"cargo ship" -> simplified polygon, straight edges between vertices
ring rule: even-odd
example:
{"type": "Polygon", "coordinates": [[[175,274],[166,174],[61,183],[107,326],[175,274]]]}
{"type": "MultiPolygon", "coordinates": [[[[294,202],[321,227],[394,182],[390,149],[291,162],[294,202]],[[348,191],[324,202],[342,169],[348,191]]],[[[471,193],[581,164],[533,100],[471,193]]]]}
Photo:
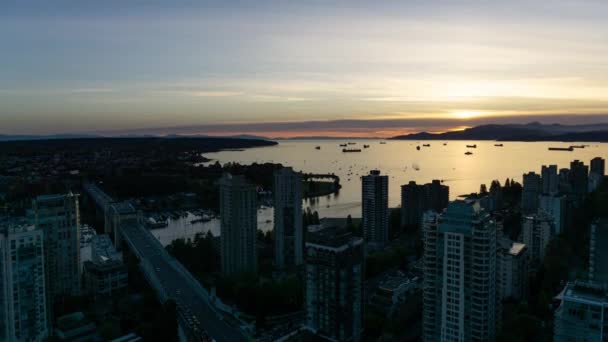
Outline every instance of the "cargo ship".
{"type": "Polygon", "coordinates": [[[549,147],[548,150],[551,151],[572,151],[575,149],[571,146],[569,147],[549,147]]]}

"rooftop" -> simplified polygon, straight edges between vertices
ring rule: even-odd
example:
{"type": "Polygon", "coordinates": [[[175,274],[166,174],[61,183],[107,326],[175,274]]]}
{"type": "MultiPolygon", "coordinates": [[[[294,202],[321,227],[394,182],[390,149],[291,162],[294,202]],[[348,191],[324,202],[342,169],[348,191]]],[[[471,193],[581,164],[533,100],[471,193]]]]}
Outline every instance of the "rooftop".
{"type": "Polygon", "coordinates": [[[516,242],[513,242],[509,251],[510,254],[516,256],[521,254],[525,250],[527,246],[525,244],[516,242]]]}

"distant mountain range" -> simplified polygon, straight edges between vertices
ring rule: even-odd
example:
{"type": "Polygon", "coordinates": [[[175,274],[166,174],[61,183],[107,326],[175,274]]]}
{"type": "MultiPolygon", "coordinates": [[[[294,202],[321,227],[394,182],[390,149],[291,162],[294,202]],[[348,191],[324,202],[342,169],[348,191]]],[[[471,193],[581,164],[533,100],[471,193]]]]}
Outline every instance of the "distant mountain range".
{"type": "Polygon", "coordinates": [[[454,131],[442,133],[433,133],[423,132],[412,134],[402,135],[391,138],[397,140],[487,140],[510,141],[562,141],[566,142],[581,141],[608,142],[608,124],[604,123],[598,124],[572,125],[550,124],[543,124],[536,122],[525,124],[490,124],[477,126],[460,131],[454,131]]]}

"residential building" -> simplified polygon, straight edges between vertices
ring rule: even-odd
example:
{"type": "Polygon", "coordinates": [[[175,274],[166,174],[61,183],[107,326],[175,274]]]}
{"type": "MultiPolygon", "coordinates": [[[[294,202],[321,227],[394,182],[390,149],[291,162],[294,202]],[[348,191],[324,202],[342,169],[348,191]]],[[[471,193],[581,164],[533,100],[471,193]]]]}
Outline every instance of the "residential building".
{"type": "Polygon", "coordinates": [[[543,165],[541,170],[542,188],[542,194],[554,194],[558,192],[559,186],[559,181],[557,165],[549,165],[547,166],[543,165]]]}
{"type": "Polygon", "coordinates": [[[80,233],[79,196],[72,193],[64,194],[37,196],[33,202],[33,217],[36,227],[42,230],[44,236],[45,268],[46,277],[45,282],[47,290],[48,311],[52,321],[54,305],[59,304],[67,297],[80,294],[81,275],[80,256],[80,233]]]}
{"type": "Polygon", "coordinates": [[[602,182],[604,178],[605,174],[605,161],[602,157],[597,157],[592,159],[590,164],[589,181],[589,192],[596,190],[602,182]]]}
{"type": "Polygon", "coordinates": [[[116,202],[109,204],[106,212],[104,232],[113,238],[117,249],[122,249],[122,236],[119,228],[123,225],[135,225],[140,223],[140,215],[132,204],[128,202],[116,202]]]}
{"type": "Polygon", "coordinates": [[[524,244],[528,246],[531,263],[534,265],[538,265],[543,261],[548,244],[555,234],[555,226],[551,217],[541,211],[540,213],[523,217],[522,220],[522,240],[524,244]]]}
{"type": "Polygon", "coordinates": [[[537,211],[539,204],[539,197],[541,193],[542,187],[541,176],[534,172],[530,172],[523,175],[523,184],[522,199],[521,204],[522,212],[527,214],[534,213],[537,211]]]}
{"type": "Polygon", "coordinates": [[[367,175],[362,177],[362,224],[364,240],[374,247],[382,247],[388,242],[389,232],[388,192],[388,176],[380,174],[380,170],[373,170],[367,175]]]}
{"type": "Polygon", "coordinates": [[[600,284],[592,282],[576,281],[569,282],[557,298],[561,303],[555,313],[554,326],[554,342],[586,342],[595,341],[599,342],[608,341],[608,289],[605,284],[600,284]]]}
{"type": "Polygon", "coordinates": [[[496,225],[487,212],[483,210],[477,201],[467,200],[457,200],[450,203],[442,215],[431,213],[425,214],[423,222],[424,249],[423,322],[423,341],[495,341],[500,310],[500,302],[498,298],[496,260],[497,252],[496,225]]]}
{"type": "Polygon", "coordinates": [[[401,186],[401,225],[419,227],[422,219],[423,213],[429,210],[433,210],[439,212],[446,208],[449,201],[449,187],[441,184],[440,180],[434,180],[430,183],[418,185],[413,181],[401,186]]]}
{"type": "Polygon", "coordinates": [[[568,194],[571,192],[570,175],[570,169],[566,168],[563,168],[559,170],[558,177],[558,191],[561,193],[568,194]]]}
{"type": "Polygon", "coordinates": [[[257,273],[257,257],[256,244],[257,222],[257,194],[255,186],[247,181],[243,175],[232,175],[226,172],[219,181],[220,189],[221,241],[221,266],[223,275],[234,275],[242,273],[257,273]]]}
{"type": "Polygon", "coordinates": [[[302,192],[302,183],[300,175],[291,168],[285,167],[274,172],[274,223],[275,263],[277,267],[282,268],[297,266],[303,264],[303,249],[302,192]]]}
{"type": "Polygon", "coordinates": [[[43,231],[23,219],[8,220],[0,223],[0,268],[1,272],[0,289],[0,341],[44,341],[48,335],[48,318],[45,279],[44,244],[43,231]]]}
{"type": "Polygon", "coordinates": [[[310,233],[306,243],[305,270],[305,292],[306,326],[318,335],[331,341],[360,341],[363,328],[363,283],[364,261],[364,240],[354,236],[350,233],[335,227],[321,229],[310,233]]]}
{"type": "Polygon", "coordinates": [[[588,178],[589,171],[587,166],[583,162],[578,160],[575,160],[570,163],[570,169],[569,178],[571,189],[571,196],[575,199],[575,203],[577,206],[580,205],[587,195],[588,191],[588,187],[589,183],[588,178]]]}
{"type": "Polygon", "coordinates": [[[605,160],[600,157],[596,157],[591,160],[590,165],[590,173],[594,173],[603,176],[605,175],[605,160]]]}
{"type": "Polygon", "coordinates": [[[555,234],[560,234],[565,228],[567,222],[568,206],[568,201],[566,197],[567,196],[555,194],[551,195],[546,195],[544,194],[539,197],[539,210],[547,214],[553,221],[554,226],[555,230],[555,234]]]}
{"type": "Polygon", "coordinates": [[[124,291],[128,285],[128,274],[127,267],[123,262],[123,258],[122,253],[117,251],[111,241],[107,234],[92,236],[91,243],[91,261],[84,262],[84,278],[85,288],[88,293],[96,297],[108,297],[118,292],[124,291]]]}
{"type": "Polygon", "coordinates": [[[593,222],[590,227],[590,244],[589,248],[590,252],[589,269],[589,279],[596,282],[608,285],[608,219],[598,219],[593,222]]]}
{"type": "Polygon", "coordinates": [[[499,239],[498,250],[498,258],[497,263],[498,265],[497,276],[499,288],[499,299],[504,300],[506,299],[523,300],[527,298],[528,281],[528,267],[529,263],[528,256],[528,249],[526,245],[522,243],[514,242],[504,237],[499,239]]]}

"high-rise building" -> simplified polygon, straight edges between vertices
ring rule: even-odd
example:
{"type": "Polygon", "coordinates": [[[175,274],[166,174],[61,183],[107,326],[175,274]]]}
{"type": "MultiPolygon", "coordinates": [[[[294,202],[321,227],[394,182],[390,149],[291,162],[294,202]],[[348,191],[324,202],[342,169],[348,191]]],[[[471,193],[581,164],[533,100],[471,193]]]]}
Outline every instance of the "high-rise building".
{"type": "Polygon", "coordinates": [[[561,299],[561,303],[555,313],[554,326],[554,337],[553,341],[558,342],[608,341],[608,289],[605,284],[599,284],[592,282],[575,281],[568,283],[558,298],[561,299]]]}
{"type": "Polygon", "coordinates": [[[415,181],[410,181],[409,183],[401,186],[401,226],[419,226],[424,212],[427,207],[427,202],[423,186],[417,185],[415,181]]]}
{"type": "Polygon", "coordinates": [[[257,231],[257,193],[254,185],[250,183],[241,175],[233,175],[225,173],[219,181],[220,189],[221,241],[221,266],[223,275],[233,275],[241,273],[252,273],[257,271],[256,235],[257,231]]]}
{"type": "Polygon", "coordinates": [[[526,216],[522,218],[522,242],[527,245],[529,249],[530,260],[536,265],[542,262],[544,258],[547,246],[555,234],[555,226],[552,218],[545,213],[541,212],[537,214],[526,216]]]}
{"type": "Polygon", "coordinates": [[[545,213],[552,218],[554,225],[555,230],[555,234],[560,234],[565,228],[566,223],[567,219],[567,206],[568,202],[566,196],[554,194],[555,195],[541,195],[539,199],[539,210],[545,213]]]}
{"type": "Polygon", "coordinates": [[[591,224],[590,231],[590,244],[589,277],[592,281],[604,284],[608,286],[608,219],[597,219],[591,224]]]}
{"type": "Polygon", "coordinates": [[[389,234],[388,229],[388,221],[389,217],[388,206],[388,176],[380,174],[380,170],[371,170],[370,174],[362,177],[362,227],[365,240],[374,247],[383,247],[388,241],[389,234]]]}
{"type": "Polygon", "coordinates": [[[305,304],[306,312],[306,326],[320,336],[330,341],[360,341],[363,328],[363,300],[364,244],[362,239],[335,227],[330,227],[309,233],[306,244],[305,304]]]}
{"type": "Polygon", "coordinates": [[[596,157],[591,160],[590,165],[590,173],[595,173],[600,175],[603,176],[605,175],[605,160],[600,157],[596,157]]]}
{"type": "Polygon", "coordinates": [[[140,215],[133,205],[128,202],[116,202],[108,205],[106,212],[104,232],[114,238],[114,242],[117,249],[121,249],[122,241],[122,235],[119,228],[124,225],[135,225],[139,223],[140,219],[140,215]]]}
{"type": "Polygon", "coordinates": [[[446,208],[449,201],[449,187],[441,184],[440,180],[433,180],[432,182],[423,185],[419,185],[412,181],[407,184],[401,186],[401,225],[414,226],[419,227],[423,215],[427,210],[432,210],[439,212],[446,208]]]}
{"type": "Polygon", "coordinates": [[[0,337],[1,341],[42,341],[48,336],[48,318],[45,279],[44,244],[43,232],[24,220],[12,221],[0,222],[0,267],[1,271],[0,286],[0,337]]]}
{"type": "Polygon", "coordinates": [[[424,284],[423,307],[423,341],[495,341],[500,301],[498,297],[496,261],[497,252],[496,225],[487,212],[481,208],[478,202],[467,200],[457,200],[449,204],[446,211],[438,217],[433,214],[425,215],[423,224],[424,234],[424,284]]]}
{"type": "Polygon", "coordinates": [[[291,168],[283,168],[274,172],[274,229],[275,251],[275,263],[277,267],[281,268],[297,266],[303,263],[302,192],[302,183],[300,175],[291,168]]]}
{"type": "Polygon", "coordinates": [[[48,309],[52,318],[54,305],[60,303],[67,297],[79,294],[81,281],[80,246],[80,220],[78,195],[69,193],[67,194],[46,195],[36,197],[33,202],[33,209],[34,221],[37,228],[42,230],[44,237],[45,265],[48,309]]]}
{"type": "Polygon", "coordinates": [[[561,193],[567,194],[571,192],[570,177],[570,169],[566,168],[563,168],[559,170],[558,177],[558,191],[561,193]]]}
{"type": "Polygon", "coordinates": [[[534,213],[537,211],[539,203],[539,196],[541,193],[542,188],[541,176],[534,172],[530,172],[523,175],[523,186],[521,208],[522,206],[522,212],[527,214],[534,213]]]}
{"type": "Polygon", "coordinates": [[[558,192],[559,181],[557,165],[549,165],[547,166],[543,165],[541,170],[542,188],[542,194],[554,194],[558,192]]]}
{"type": "Polygon", "coordinates": [[[428,195],[429,201],[429,206],[427,210],[433,210],[439,212],[446,208],[449,202],[449,187],[441,184],[441,180],[432,180],[432,182],[425,184],[425,188],[428,195]]]}
{"type": "Polygon", "coordinates": [[[583,164],[583,161],[575,160],[570,163],[570,170],[569,177],[571,189],[571,195],[575,200],[576,205],[580,205],[584,199],[587,195],[588,191],[588,166],[583,164]]]}
{"type": "Polygon", "coordinates": [[[86,291],[90,294],[96,297],[108,297],[121,292],[127,288],[128,284],[128,274],[127,267],[123,262],[123,258],[122,253],[117,251],[111,241],[108,235],[104,234],[94,236],[91,240],[91,261],[84,261],[84,282],[86,291]]]}
{"type": "Polygon", "coordinates": [[[504,300],[509,298],[517,300],[521,300],[527,298],[528,278],[528,250],[526,244],[511,241],[509,238],[504,237],[499,239],[498,249],[497,272],[497,283],[499,287],[499,299],[504,300]]]}
{"type": "Polygon", "coordinates": [[[605,174],[605,161],[602,157],[597,157],[592,159],[590,164],[589,181],[589,192],[596,190],[602,182],[604,178],[605,174]]]}

